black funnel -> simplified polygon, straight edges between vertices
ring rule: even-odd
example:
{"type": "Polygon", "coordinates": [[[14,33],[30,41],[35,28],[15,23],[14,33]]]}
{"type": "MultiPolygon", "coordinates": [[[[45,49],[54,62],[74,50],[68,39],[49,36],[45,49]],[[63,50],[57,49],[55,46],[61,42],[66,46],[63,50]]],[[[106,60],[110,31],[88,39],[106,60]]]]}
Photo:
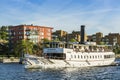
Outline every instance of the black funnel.
{"type": "Polygon", "coordinates": [[[85,25],[81,25],[81,34],[80,32],[81,36],[81,39],[80,44],[85,44],[85,25]]]}

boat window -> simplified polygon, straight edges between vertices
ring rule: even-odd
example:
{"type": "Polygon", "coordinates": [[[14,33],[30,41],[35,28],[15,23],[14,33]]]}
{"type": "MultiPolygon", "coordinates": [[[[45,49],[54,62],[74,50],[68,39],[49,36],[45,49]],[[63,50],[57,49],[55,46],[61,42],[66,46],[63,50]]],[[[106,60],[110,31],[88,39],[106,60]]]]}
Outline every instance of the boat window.
{"type": "Polygon", "coordinates": [[[94,55],[93,58],[94,60],[94,55]]]}
{"type": "Polygon", "coordinates": [[[77,46],[74,46],[74,48],[77,48],[77,46]]]}
{"type": "Polygon", "coordinates": [[[81,46],[79,46],[79,49],[81,49],[81,46]]]}
{"type": "Polygon", "coordinates": [[[114,58],[114,55],[104,55],[104,58],[114,58]]]}
{"type": "Polygon", "coordinates": [[[98,57],[99,58],[100,58],[99,54],[98,57]]]}
{"type": "Polygon", "coordinates": [[[97,56],[94,57],[97,58],[97,56]]]}
{"type": "Polygon", "coordinates": [[[91,55],[90,58],[91,60],[91,55]]]}
{"type": "Polygon", "coordinates": [[[86,57],[89,58],[89,56],[86,57]]]}
{"type": "Polygon", "coordinates": [[[76,58],[76,55],[74,55],[74,58],[76,58]]]}
{"type": "Polygon", "coordinates": [[[71,57],[72,58],[73,58],[72,54],[71,57]]]}
{"type": "Polygon", "coordinates": [[[83,58],[81,54],[81,60],[83,58]]]}
{"type": "Polygon", "coordinates": [[[86,57],[87,56],[84,56],[84,60],[86,57]]]}

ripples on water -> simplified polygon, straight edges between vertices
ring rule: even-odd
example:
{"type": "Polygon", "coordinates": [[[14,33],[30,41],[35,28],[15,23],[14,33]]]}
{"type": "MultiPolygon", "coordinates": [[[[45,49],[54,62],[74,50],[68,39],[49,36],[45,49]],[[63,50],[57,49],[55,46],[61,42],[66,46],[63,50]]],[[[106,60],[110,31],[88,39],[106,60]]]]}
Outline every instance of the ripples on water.
{"type": "MultiPolygon", "coordinates": [[[[79,68],[72,68],[56,69],[27,69],[29,70],[24,69],[23,65],[17,64],[4,64],[0,63],[0,80],[120,80],[120,66],[115,66],[99,67],[95,67],[79,68]]],[[[120,61],[120,59],[116,60],[119,61],[120,61]]]]}

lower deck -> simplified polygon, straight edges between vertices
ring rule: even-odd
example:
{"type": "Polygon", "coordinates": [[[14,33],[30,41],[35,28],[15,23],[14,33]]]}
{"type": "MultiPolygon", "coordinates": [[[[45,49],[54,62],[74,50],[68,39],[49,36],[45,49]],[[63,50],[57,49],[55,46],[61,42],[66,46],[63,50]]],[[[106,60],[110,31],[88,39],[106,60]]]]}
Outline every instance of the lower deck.
{"type": "Polygon", "coordinates": [[[44,58],[49,59],[63,60],[67,60],[80,61],[86,60],[90,61],[93,60],[91,61],[98,60],[98,61],[101,60],[115,58],[115,54],[112,52],[98,52],[84,53],[80,52],[76,53],[75,52],[71,53],[57,53],[59,54],[55,53],[48,53],[44,54],[44,58]]]}

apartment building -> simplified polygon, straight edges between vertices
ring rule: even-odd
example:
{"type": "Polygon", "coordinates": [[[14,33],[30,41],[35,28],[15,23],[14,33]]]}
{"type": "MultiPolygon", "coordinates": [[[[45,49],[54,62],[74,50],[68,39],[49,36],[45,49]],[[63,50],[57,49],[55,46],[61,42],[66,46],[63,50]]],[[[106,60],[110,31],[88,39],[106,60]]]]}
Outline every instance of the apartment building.
{"type": "Polygon", "coordinates": [[[102,41],[106,43],[111,45],[115,45],[116,43],[120,45],[120,34],[118,33],[109,33],[109,34],[104,37],[103,37],[102,41]]]}
{"type": "Polygon", "coordinates": [[[66,39],[68,33],[66,31],[60,30],[57,30],[51,34],[56,37],[61,41],[66,41],[67,37],[66,39]]]}
{"type": "Polygon", "coordinates": [[[87,41],[97,42],[96,43],[96,44],[100,44],[100,42],[101,42],[103,37],[103,33],[99,32],[98,33],[91,35],[88,36],[88,40],[87,41]]]}
{"type": "Polygon", "coordinates": [[[45,39],[51,40],[52,33],[52,29],[54,28],[50,27],[43,26],[29,25],[18,25],[16,26],[10,26],[9,29],[9,39],[10,43],[15,43],[20,40],[24,40],[23,39],[32,41],[33,43],[37,43],[38,42],[42,39],[47,38],[45,39]]]}
{"type": "Polygon", "coordinates": [[[80,35],[80,31],[72,31],[72,33],[69,33],[67,37],[68,39],[69,40],[74,39],[78,42],[80,42],[81,36],[80,35]]]}

